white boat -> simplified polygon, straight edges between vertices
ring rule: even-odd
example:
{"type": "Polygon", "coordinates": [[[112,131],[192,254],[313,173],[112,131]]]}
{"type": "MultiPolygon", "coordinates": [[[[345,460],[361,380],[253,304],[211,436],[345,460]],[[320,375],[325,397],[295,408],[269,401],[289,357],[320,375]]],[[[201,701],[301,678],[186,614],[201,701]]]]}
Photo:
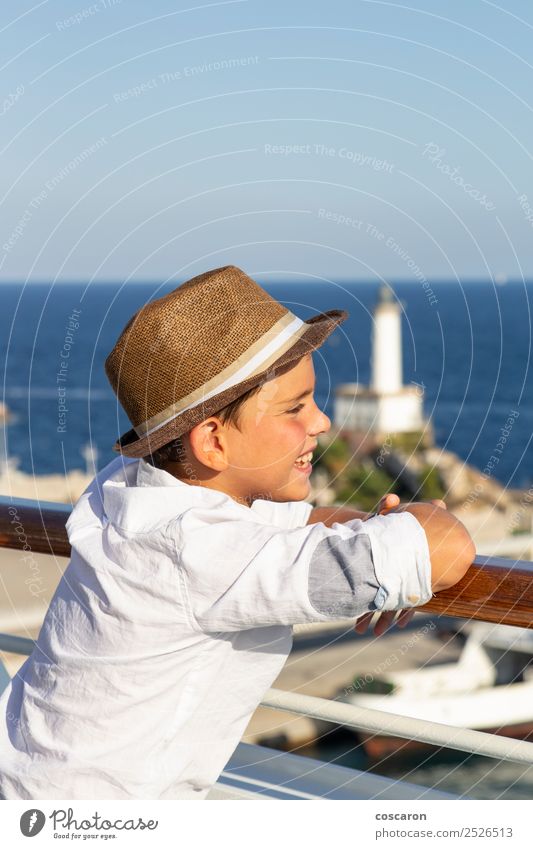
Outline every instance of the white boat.
{"type": "MultiPolygon", "coordinates": [[[[452,663],[429,664],[420,668],[387,672],[375,677],[369,675],[356,677],[350,686],[344,689],[336,700],[353,705],[457,727],[483,731],[521,739],[533,738],[533,667],[528,666],[533,655],[533,634],[520,628],[478,622],[468,624],[465,629],[467,636],[459,659],[452,663]]],[[[361,734],[361,740],[368,755],[374,758],[400,750],[425,745],[418,741],[407,741],[380,735],[361,734]]]]}

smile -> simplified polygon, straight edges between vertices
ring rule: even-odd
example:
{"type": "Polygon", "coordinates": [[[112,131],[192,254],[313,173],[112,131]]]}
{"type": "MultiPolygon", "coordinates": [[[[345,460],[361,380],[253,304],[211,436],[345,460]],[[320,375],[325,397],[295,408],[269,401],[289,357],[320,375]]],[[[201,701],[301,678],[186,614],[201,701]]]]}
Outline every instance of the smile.
{"type": "Polygon", "coordinates": [[[294,465],[299,471],[306,472],[310,472],[312,469],[312,465],[311,463],[313,455],[313,452],[308,452],[302,455],[295,461],[294,465]]]}

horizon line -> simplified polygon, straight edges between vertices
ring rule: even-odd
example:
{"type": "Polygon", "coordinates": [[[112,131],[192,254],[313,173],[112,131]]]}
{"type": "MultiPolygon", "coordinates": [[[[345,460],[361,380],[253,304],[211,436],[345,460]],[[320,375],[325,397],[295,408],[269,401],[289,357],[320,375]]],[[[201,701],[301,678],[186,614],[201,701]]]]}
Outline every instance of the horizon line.
{"type": "MultiPolygon", "coordinates": [[[[85,278],[60,279],[53,281],[49,279],[43,279],[25,280],[20,278],[10,279],[0,279],[0,285],[100,285],[119,285],[126,282],[119,278],[97,279],[90,282],[85,278]]],[[[515,283],[525,284],[533,282],[533,274],[532,277],[495,279],[488,277],[463,276],[459,279],[438,277],[434,278],[426,278],[428,283],[435,284],[461,285],[463,283],[487,283],[499,287],[515,283]]],[[[311,278],[299,280],[278,277],[273,279],[266,280],[264,284],[277,283],[296,283],[300,282],[304,285],[318,285],[328,283],[378,285],[383,285],[383,280],[371,280],[363,278],[335,278],[320,280],[311,278]]],[[[129,279],[126,284],[139,285],[163,284],[161,278],[129,279]]],[[[390,278],[384,281],[390,285],[405,284],[420,286],[421,282],[404,278],[390,278]]],[[[169,280],[165,281],[165,285],[175,283],[179,285],[193,278],[187,278],[180,281],[169,280]]],[[[305,272],[293,272],[301,277],[305,276],[305,272]]],[[[258,279],[264,279],[264,275],[257,275],[258,279]]]]}

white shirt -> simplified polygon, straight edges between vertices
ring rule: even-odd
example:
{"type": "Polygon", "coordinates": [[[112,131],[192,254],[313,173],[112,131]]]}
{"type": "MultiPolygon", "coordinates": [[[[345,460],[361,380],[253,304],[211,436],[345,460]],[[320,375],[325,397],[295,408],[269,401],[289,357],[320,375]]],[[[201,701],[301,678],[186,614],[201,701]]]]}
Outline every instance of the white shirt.
{"type": "Polygon", "coordinates": [[[256,500],[250,508],[215,490],[186,484],[142,461],[117,457],[99,474],[76,504],[66,525],[73,554],[49,607],[35,648],[0,699],[0,792],[6,799],[177,799],[204,798],[234,751],[255,708],[282,668],[292,646],[292,625],[422,604],[431,597],[429,552],[425,535],[418,521],[408,512],[327,527],[321,523],[306,525],[313,506],[304,502],[278,503],[256,500]]]}

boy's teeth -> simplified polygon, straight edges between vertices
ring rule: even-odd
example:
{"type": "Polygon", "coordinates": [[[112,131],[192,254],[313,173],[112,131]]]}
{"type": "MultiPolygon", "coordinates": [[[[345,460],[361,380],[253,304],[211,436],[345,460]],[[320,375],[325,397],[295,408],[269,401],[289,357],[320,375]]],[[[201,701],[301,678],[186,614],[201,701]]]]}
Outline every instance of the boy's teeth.
{"type": "Polygon", "coordinates": [[[295,462],[299,465],[306,465],[311,462],[313,456],[312,452],[308,452],[307,454],[303,455],[296,460],[295,462]]]}

